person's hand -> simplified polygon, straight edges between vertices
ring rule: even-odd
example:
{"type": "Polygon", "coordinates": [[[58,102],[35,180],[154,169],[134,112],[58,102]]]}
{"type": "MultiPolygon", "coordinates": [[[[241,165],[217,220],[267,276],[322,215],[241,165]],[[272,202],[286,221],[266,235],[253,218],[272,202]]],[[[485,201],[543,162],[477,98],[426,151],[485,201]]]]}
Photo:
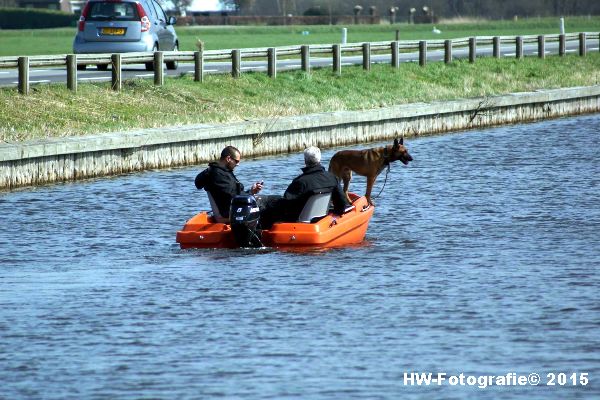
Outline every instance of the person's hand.
{"type": "Polygon", "coordinates": [[[258,182],[256,182],[256,183],[252,185],[251,190],[250,190],[252,194],[256,194],[260,192],[262,190],[264,182],[262,181],[258,182]]]}

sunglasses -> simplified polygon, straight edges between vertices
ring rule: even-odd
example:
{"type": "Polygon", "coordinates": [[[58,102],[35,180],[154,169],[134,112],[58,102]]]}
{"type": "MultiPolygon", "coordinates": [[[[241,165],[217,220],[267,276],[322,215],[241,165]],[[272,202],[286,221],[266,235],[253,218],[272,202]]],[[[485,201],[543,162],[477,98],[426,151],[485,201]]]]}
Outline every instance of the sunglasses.
{"type": "Polygon", "coordinates": [[[229,157],[231,161],[232,161],[237,165],[238,165],[241,159],[235,159],[230,156],[231,157],[229,157]]]}

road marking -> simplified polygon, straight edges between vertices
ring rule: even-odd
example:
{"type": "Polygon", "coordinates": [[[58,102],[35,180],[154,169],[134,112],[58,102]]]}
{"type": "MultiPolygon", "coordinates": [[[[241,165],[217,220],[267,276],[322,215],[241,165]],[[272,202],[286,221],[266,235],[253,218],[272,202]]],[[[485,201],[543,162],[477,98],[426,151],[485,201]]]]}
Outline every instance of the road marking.
{"type": "Polygon", "coordinates": [[[566,50],[567,53],[571,53],[578,52],[578,50],[572,49],[568,50],[566,50]]]}
{"type": "Polygon", "coordinates": [[[599,50],[599,48],[597,47],[592,47],[588,49],[594,51],[595,50],[599,50]]]}
{"type": "Polygon", "coordinates": [[[267,68],[263,66],[256,66],[254,67],[242,67],[239,69],[244,70],[259,70],[263,69],[263,70],[267,68]]]}
{"type": "Polygon", "coordinates": [[[107,77],[91,77],[87,78],[81,78],[77,79],[80,81],[93,80],[111,80],[111,78],[107,77]]]}
{"type": "Polygon", "coordinates": [[[509,57],[515,57],[516,55],[516,53],[505,53],[504,56],[509,57]]]}
{"type": "Polygon", "coordinates": [[[351,66],[356,64],[353,63],[349,63],[345,62],[340,64],[343,66],[351,66]]]}
{"type": "Polygon", "coordinates": [[[8,74],[11,72],[7,71],[0,71],[0,74],[8,74]]]}
{"type": "MultiPolygon", "coordinates": [[[[50,83],[50,80],[30,80],[29,83],[50,83]]],[[[11,82],[14,84],[18,84],[19,82],[17,81],[11,82]]]]}
{"type": "Polygon", "coordinates": [[[205,69],[204,72],[217,72],[220,70],[216,69],[205,69]]]}
{"type": "Polygon", "coordinates": [[[139,77],[151,77],[155,75],[152,73],[148,73],[150,74],[137,74],[134,76],[139,77]]]}

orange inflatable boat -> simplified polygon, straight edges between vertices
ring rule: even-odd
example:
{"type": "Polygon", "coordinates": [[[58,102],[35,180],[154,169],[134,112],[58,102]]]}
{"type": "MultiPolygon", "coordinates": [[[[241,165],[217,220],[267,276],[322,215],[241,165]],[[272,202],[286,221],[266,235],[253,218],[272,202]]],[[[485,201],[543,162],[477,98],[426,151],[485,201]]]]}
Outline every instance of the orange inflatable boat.
{"type": "MultiPolygon", "coordinates": [[[[366,198],[349,193],[353,206],[342,215],[327,214],[330,194],[315,194],[308,202],[301,214],[298,222],[287,222],[275,223],[270,230],[263,230],[259,238],[255,233],[257,246],[262,246],[278,248],[325,248],[356,244],[363,241],[375,207],[369,205],[366,198]],[[315,213],[315,203],[317,209],[325,207],[321,215],[310,215],[315,213]]],[[[240,247],[236,234],[229,223],[216,221],[221,217],[212,215],[207,212],[201,212],[188,220],[181,231],[177,231],[176,240],[182,248],[233,248],[240,247]]]]}

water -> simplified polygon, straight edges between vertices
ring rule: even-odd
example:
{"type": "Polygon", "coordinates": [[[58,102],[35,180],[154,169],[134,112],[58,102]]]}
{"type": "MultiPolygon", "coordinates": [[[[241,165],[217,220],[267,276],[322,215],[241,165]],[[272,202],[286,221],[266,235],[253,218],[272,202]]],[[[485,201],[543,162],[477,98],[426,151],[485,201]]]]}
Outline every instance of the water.
{"type": "MultiPolygon", "coordinates": [[[[149,172],[76,183],[55,185],[0,194],[0,399],[126,398],[348,399],[449,398],[598,398],[600,394],[600,304],[598,300],[600,253],[600,115],[406,140],[415,161],[408,167],[394,164],[372,219],[364,246],[296,254],[269,250],[181,251],[174,242],[175,231],[199,209],[209,206],[205,196],[195,190],[193,180],[200,167],[149,172]],[[451,385],[406,386],[404,373],[421,372],[474,375],[540,374],[540,386],[487,387],[451,385]],[[589,385],[571,384],[546,386],[549,373],[588,373],[589,385]]],[[[299,170],[302,158],[298,155],[242,161],[237,174],[246,185],[264,178],[268,193],[281,193],[299,170]]],[[[351,185],[362,192],[365,180],[356,178],[351,185]]],[[[374,194],[384,185],[380,176],[374,194]]],[[[334,153],[324,150],[324,161],[334,153]]]]}

